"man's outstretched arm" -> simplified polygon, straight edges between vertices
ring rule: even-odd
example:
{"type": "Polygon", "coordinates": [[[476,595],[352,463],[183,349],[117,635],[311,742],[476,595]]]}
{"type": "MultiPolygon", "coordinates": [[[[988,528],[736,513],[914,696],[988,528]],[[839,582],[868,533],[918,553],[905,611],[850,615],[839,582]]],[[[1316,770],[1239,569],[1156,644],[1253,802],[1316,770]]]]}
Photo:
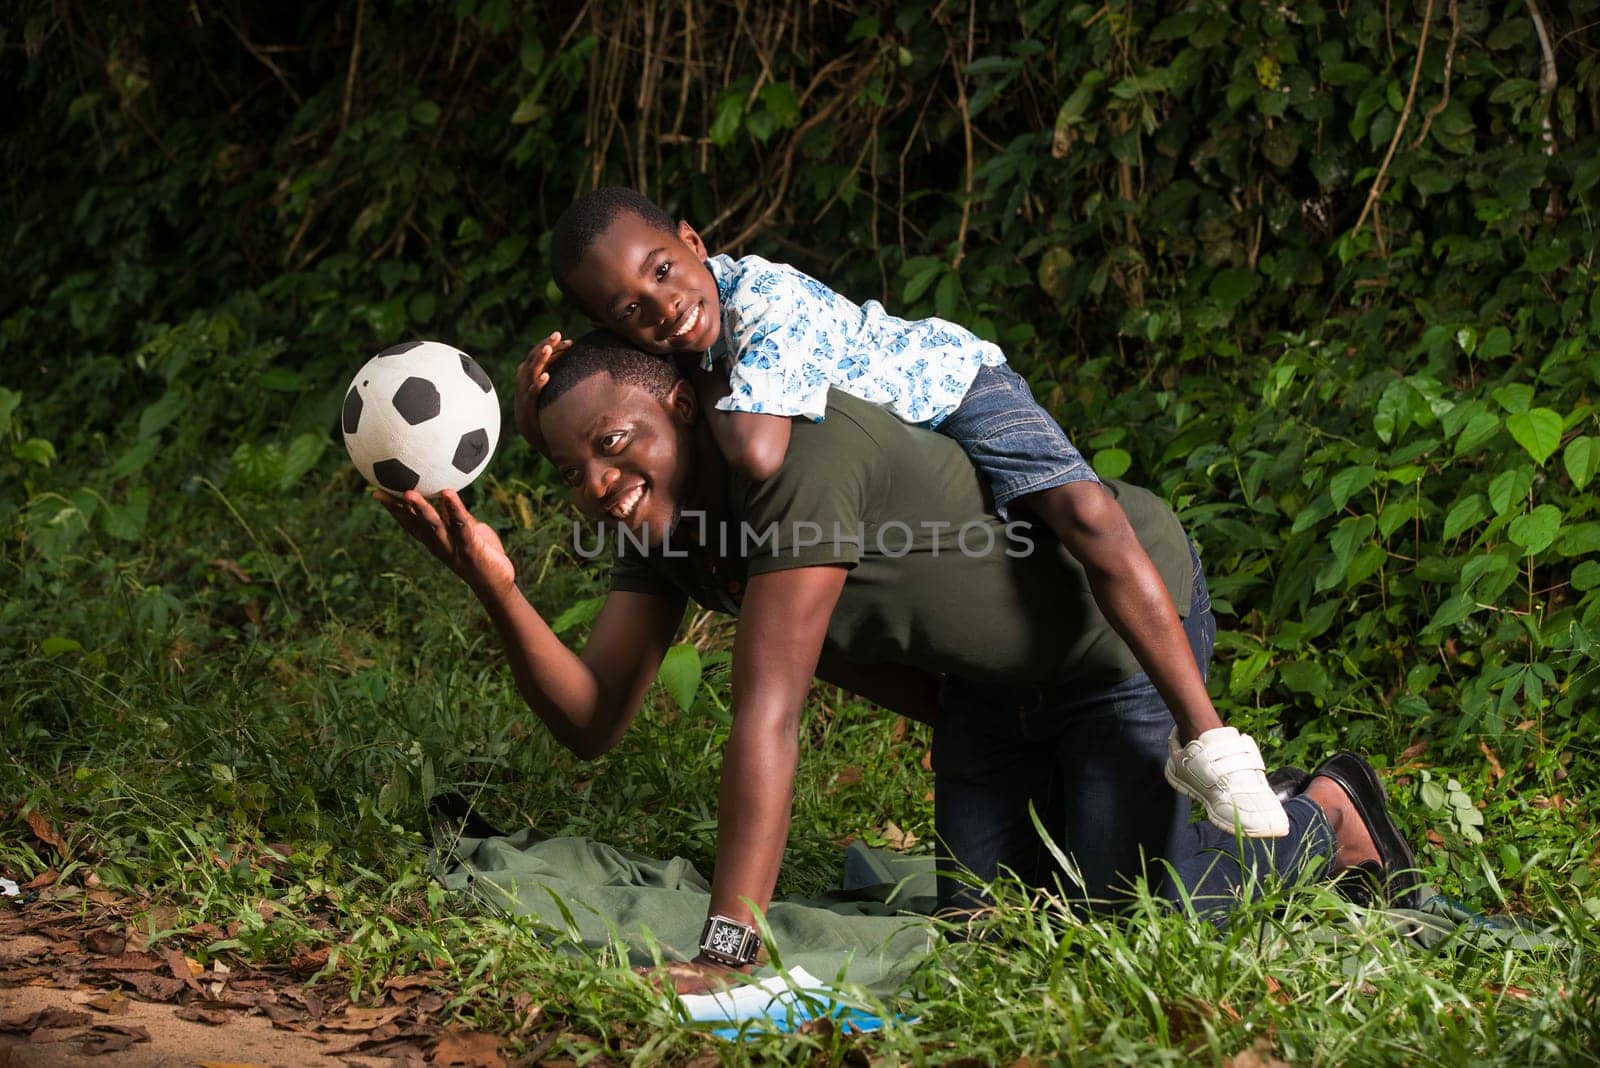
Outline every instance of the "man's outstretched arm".
{"type": "Polygon", "coordinates": [[[516,587],[514,568],[494,530],[471,515],[454,492],[446,491],[441,498],[442,515],[415,491],[398,497],[380,492],[376,495],[404,529],[470,585],[494,623],[521,697],[564,746],[588,760],[610,750],[631,723],[682,617],[683,600],[616,591],[608,595],[581,655],[573,653],[555,634],[516,587]]]}

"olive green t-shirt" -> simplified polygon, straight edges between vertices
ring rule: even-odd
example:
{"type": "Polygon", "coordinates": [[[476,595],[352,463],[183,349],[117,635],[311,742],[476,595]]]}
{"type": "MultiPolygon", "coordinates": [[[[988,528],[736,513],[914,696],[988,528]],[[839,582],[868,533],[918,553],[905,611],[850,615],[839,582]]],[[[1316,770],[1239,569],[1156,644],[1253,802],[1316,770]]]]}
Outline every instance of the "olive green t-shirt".
{"type": "MultiPolygon", "coordinates": [[[[827,418],[819,424],[796,420],[780,472],[761,484],[731,475],[726,515],[684,518],[668,543],[672,556],[657,549],[644,557],[624,544],[613,563],[612,590],[673,596],[687,594],[705,607],[735,613],[747,577],[797,567],[841,565],[851,569],[827,630],[827,646],[854,663],[896,663],[977,681],[1038,684],[1079,680],[1114,681],[1139,673],[1141,667],[1095,606],[1084,572],[1043,525],[1005,524],[996,516],[981,477],[958,445],[942,435],[903,423],[884,409],[834,390],[828,394],[827,418]]],[[[1122,505],[1140,541],[1152,559],[1181,615],[1188,615],[1193,576],[1188,540],[1172,510],[1147,490],[1113,481],[1105,484],[1122,505]]]]}

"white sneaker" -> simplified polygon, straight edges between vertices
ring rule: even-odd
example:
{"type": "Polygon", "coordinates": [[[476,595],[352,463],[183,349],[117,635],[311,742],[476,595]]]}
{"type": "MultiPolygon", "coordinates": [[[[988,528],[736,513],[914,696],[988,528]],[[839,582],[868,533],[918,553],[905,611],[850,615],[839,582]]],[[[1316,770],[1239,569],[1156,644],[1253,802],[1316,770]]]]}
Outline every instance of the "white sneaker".
{"type": "Polygon", "coordinates": [[[1179,747],[1176,727],[1169,737],[1169,758],[1165,768],[1165,778],[1174,789],[1203,805],[1210,823],[1232,834],[1237,829],[1248,837],[1281,837],[1289,832],[1289,819],[1266,777],[1264,762],[1254,740],[1231,726],[1208,730],[1187,745],[1179,747]]]}

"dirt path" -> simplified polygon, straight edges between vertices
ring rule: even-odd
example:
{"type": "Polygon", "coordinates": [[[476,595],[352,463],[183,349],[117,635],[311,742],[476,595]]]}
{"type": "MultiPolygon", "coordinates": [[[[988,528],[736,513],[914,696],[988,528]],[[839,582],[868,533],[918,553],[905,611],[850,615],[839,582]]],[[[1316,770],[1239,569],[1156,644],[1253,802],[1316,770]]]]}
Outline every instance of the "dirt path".
{"type": "MultiPolygon", "coordinates": [[[[237,1068],[241,1066],[300,1068],[445,1065],[454,1068],[507,1068],[508,1060],[498,1036],[449,1026],[450,979],[434,971],[394,977],[360,1005],[350,1002],[345,984],[307,982],[327,962],[326,949],[310,950],[284,966],[260,968],[212,957],[202,966],[203,946],[231,935],[207,924],[149,946],[129,919],[128,900],[102,891],[48,887],[25,906],[0,900],[0,1068],[47,1068],[84,1064],[121,1068],[237,1068]]],[[[535,1055],[511,1063],[538,1064],[535,1055]]]]}
{"type": "Polygon", "coordinates": [[[94,989],[70,990],[33,986],[0,990],[0,1020],[41,1019],[41,1025],[26,1033],[0,1033],[0,1065],[4,1068],[63,1068],[101,1062],[108,1068],[207,1068],[224,1065],[282,1066],[286,1068],[329,1068],[406,1063],[342,1052],[349,1040],[336,1042],[278,1029],[265,1016],[231,1013],[218,1025],[180,1018],[181,1007],[129,999],[122,1000],[123,1009],[113,1015],[93,1008],[91,1003],[109,992],[94,989]]]}

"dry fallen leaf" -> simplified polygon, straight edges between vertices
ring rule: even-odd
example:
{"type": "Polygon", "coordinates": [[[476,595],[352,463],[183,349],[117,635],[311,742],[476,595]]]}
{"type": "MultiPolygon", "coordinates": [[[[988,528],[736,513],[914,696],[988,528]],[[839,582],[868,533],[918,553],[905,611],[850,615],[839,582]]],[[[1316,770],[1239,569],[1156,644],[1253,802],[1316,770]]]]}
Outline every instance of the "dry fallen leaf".
{"type": "Polygon", "coordinates": [[[860,767],[848,766],[841,769],[835,776],[827,791],[830,795],[840,787],[857,784],[863,781],[864,775],[860,767]]]}
{"type": "Polygon", "coordinates": [[[131,987],[142,997],[157,1001],[169,1001],[185,988],[185,984],[179,980],[146,972],[115,972],[111,977],[131,987]]]}
{"type": "Polygon", "coordinates": [[[43,843],[50,846],[63,856],[66,854],[66,844],[58,835],[48,819],[39,812],[35,810],[28,812],[24,818],[36,837],[43,843]]]}
{"type": "Polygon", "coordinates": [[[229,1018],[227,1013],[215,1010],[208,1009],[195,1005],[189,1005],[178,1008],[174,1012],[175,1018],[212,1026],[219,1026],[227,1023],[229,1018]]]}
{"type": "Polygon", "coordinates": [[[131,1003],[124,997],[120,991],[112,990],[101,994],[86,1002],[88,1006],[102,1012],[112,1015],[127,1015],[131,1009],[131,1003]]]}
{"type": "Polygon", "coordinates": [[[92,1018],[88,1013],[54,1007],[49,1007],[25,1016],[8,1019],[0,1019],[0,1032],[12,1032],[16,1033],[29,1032],[42,1028],[69,1028],[85,1025],[91,1022],[92,1018]]]}
{"type": "Polygon", "coordinates": [[[202,990],[194,977],[202,971],[197,963],[187,958],[178,949],[170,949],[165,955],[164,960],[173,978],[181,981],[186,985],[197,992],[202,990]]]}
{"type": "Polygon", "coordinates": [[[242,584],[249,584],[251,580],[249,576],[235,560],[224,558],[218,558],[211,561],[211,566],[229,575],[242,584]]]}
{"type": "Polygon", "coordinates": [[[91,962],[93,967],[107,971],[126,972],[157,971],[166,966],[164,961],[149,954],[141,953],[125,952],[119,955],[103,960],[91,962]]]}
{"type": "Polygon", "coordinates": [[[117,932],[102,929],[91,931],[84,936],[84,946],[91,952],[102,956],[115,957],[123,953],[126,946],[126,938],[117,932]]]}
{"type": "Polygon", "coordinates": [[[1288,1064],[1277,1056],[1272,1041],[1265,1037],[1259,1037],[1250,1048],[1242,1051],[1224,1062],[1225,1068],[1289,1068],[1288,1064]]]}
{"type": "Polygon", "coordinates": [[[120,1052],[137,1043],[151,1041],[149,1033],[144,1027],[101,1023],[95,1026],[89,1041],[84,1043],[83,1050],[90,1055],[101,1055],[120,1052]]]}
{"type": "Polygon", "coordinates": [[[325,1029],[344,1031],[364,1031],[373,1030],[393,1021],[406,1013],[407,1009],[403,1006],[384,1008],[367,1008],[352,1006],[345,1011],[344,1015],[336,1019],[323,1021],[319,1026],[325,1029]]]}
{"type": "Polygon", "coordinates": [[[1497,781],[1504,777],[1505,773],[1504,769],[1494,752],[1484,740],[1480,739],[1479,744],[1480,749],[1488,761],[1493,777],[1497,781]]]}
{"type": "Polygon", "coordinates": [[[909,849],[919,841],[918,835],[905,831],[892,821],[886,821],[880,832],[881,837],[886,847],[895,851],[904,851],[909,849]]]}
{"type": "Polygon", "coordinates": [[[440,1038],[433,1052],[432,1063],[447,1068],[506,1068],[506,1061],[498,1049],[499,1041],[496,1036],[483,1032],[471,1031],[467,1032],[447,1031],[440,1038]]]}
{"type": "Polygon", "coordinates": [[[42,889],[53,885],[59,877],[58,872],[53,869],[48,869],[22,886],[23,890],[33,891],[42,889]]]}

